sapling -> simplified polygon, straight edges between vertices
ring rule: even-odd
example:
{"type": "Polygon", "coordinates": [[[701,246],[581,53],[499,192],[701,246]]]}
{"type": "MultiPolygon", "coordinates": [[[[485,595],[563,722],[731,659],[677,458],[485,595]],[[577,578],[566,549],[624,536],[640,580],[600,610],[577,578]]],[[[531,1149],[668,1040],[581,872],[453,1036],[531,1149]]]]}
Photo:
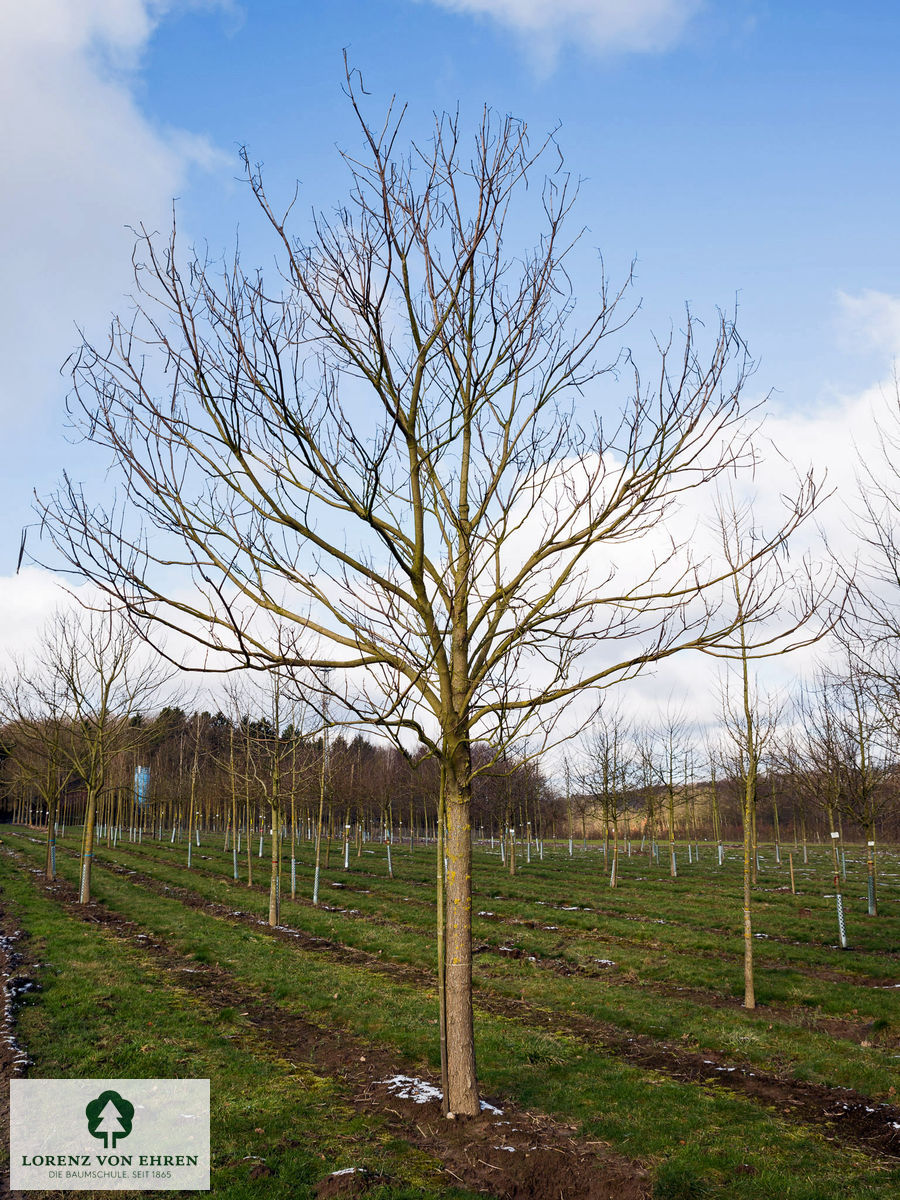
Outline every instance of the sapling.
{"type": "Polygon", "coordinates": [[[839,881],[838,842],[840,835],[837,831],[831,831],[833,864],[833,880],[835,891],[836,906],[840,946],[844,950],[848,949],[842,894],[839,881]]]}

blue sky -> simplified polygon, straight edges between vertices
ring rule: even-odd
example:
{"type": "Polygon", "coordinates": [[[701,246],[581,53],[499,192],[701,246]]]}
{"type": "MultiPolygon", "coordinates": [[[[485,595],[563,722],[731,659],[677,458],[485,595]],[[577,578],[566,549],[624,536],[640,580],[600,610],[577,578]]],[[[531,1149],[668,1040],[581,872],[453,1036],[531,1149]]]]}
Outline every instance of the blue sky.
{"type": "Polygon", "coordinates": [[[425,131],[432,111],[460,106],[464,118],[476,118],[484,102],[525,119],[536,138],[553,129],[572,172],[583,180],[576,218],[587,230],[572,266],[579,292],[589,304],[599,248],[615,281],[635,256],[642,313],[627,341],[680,324],[685,301],[702,318],[739,302],[739,324],[761,366],[751,386],[761,394],[774,388],[774,414],[793,449],[827,458],[834,477],[849,487],[847,446],[900,351],[900,159],[898,155],[900,9],[895,4],[742,0],[365,0],[152,3],[148,0],[31,0],[0,13],[0,95],[10,120],[2,133],[7,182],[0,203],[0,243],[5,279],[0,314],[3,363],[0,398],[6,432],[0,496],[5,517],[0,544],[0,639],[20,642],[52,601],[52,586],[37,570],[12,579],[21,526],[28,522],[31,488],[46,492],[65,468],[73,478],[99,481],[99,462],[63,436],[67,383],[58,369],[76,342],[76,325],[100,337],[109,313],[127,308],[130,224],[165,228],[174,196],[185,235],[222,250],[240,227],[245,262],[272,258],[239,176],[238,146],[265,165],[270,191],[286,197],[299,179],[298,231],[311,208],[341,203],[347,178],[334,146],[354,147],[358,135],[341,89],[344,47],[364,76],[374,116],[394,93],[409,106],[409,135],[425,131]]]}

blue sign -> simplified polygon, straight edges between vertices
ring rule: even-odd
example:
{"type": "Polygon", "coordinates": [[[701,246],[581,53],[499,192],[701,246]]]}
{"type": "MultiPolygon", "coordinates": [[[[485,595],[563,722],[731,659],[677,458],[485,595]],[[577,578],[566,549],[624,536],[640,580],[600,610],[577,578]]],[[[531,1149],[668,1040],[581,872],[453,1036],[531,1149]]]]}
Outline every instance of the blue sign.
{"type": "Polygon", "coordinates": [[[150,771],[149,767],[138,766],[135,770],[135,778],[134,782],[136,803],[139,806],[145,803],[149,797],[150,771]]]}

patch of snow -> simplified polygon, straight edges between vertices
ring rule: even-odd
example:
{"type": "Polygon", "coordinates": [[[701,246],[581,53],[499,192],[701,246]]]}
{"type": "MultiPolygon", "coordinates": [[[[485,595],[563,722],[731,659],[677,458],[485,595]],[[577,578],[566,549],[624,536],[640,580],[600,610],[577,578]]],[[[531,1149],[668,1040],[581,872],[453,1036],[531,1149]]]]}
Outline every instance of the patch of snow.
{"type": "Polygon", "coordinates": [[[21,956],[14,950],[14,943],[22,934],[22,930],[16,930],[13,934],[0,936],[0,946],[5,957],[3,985],[4,1010],[0,1032],[4,1041],[14,1053],[13,1066],[13,1074],[17,1075],[24,1072],[31,1063],[30,1057],[18,1042],[14,1034],[17,1012],[23,996],[38,989],[38,985],[32,980],[13,973],[21,962],[21,956]]]}
{"type": "Polygon", "coordinates": [[[389,1090],[402,1099],[410,1099],[417,1103],[423,1104],[435,1100],[443,1099],[441,1089],[425,1081],[412,1077],[399,1074],[391,1078],[379,1081],[387,1086],[389,1090]]]}

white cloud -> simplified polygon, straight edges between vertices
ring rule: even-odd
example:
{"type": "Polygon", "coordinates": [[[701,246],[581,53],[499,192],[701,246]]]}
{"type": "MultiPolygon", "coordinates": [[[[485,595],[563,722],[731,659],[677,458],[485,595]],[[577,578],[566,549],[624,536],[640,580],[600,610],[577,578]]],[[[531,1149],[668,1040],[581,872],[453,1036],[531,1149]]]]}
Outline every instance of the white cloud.
{"type": "Polygon", "coordinates": [[[22,429],[39,420],[49,399],[66,390],[56,373],[76,340],[75,322],[97,329],[129,289],[131,236],[127,224],[165,222],[168,209],[192,164],[209,165],[216,155],[203,138],[185,132],[160,130],[141,111],[134,96],[139,60],[158,21],[173,5],[144,0],[32,0],[0,6],[0,104],[7,118],[0,137],[6,185],[0,193],[0,252],[6,281],[0,300],[0,350],[4,364],[0,410],[7,425],[22,429]]]}
{"type": "Polygon", "coordinates": [[[24,567],[18,574],[0,579],[0,669],[7,668],[11,655],[26,661],[37,648],[41,631],[57,609],[74,606],[75,602],[56,576],[44,569],[24,567]]]}
{"type": "Polygon", "coordinates": [[[703,0],[431,0],[445,9],[487,17],[510,28],[523,37],[545,58],[551,58],[563,43],[571,42],[598,52],[616,51],[657,52],[668,48],[679,38],[689,20],[701,6],[703,0]]]}
{"type": "Polygon", "coordinates": [[[838,293],[840,331],[843,343],[850,347],[867,351],[872,350],[892,356],[900,355],[900,297],[874,290],[866,290],[858,294],[838,293]]]}

